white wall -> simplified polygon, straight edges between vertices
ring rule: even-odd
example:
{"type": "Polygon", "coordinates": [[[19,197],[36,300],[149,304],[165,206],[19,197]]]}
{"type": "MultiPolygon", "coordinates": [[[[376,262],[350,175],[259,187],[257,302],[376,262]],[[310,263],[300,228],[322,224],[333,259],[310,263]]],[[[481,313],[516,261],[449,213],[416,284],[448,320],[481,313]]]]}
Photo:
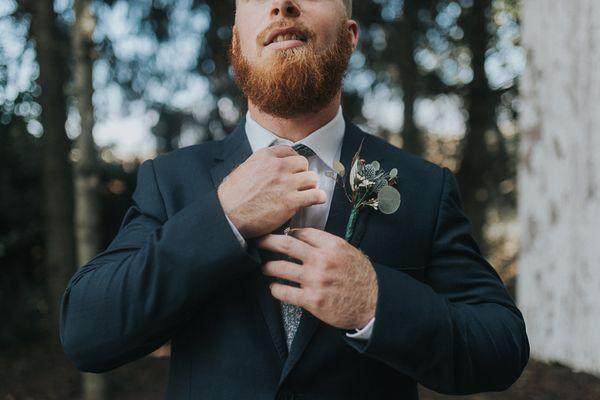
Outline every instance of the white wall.
{"type": "Polygon", "coordinates": [[[519,215],[522,236],[517,293],[519,305],[524,314],[534,358],[561,362],[575,369],[600,374],[600,0],[522,0],[523,44],[528,54],[527,69],[521,83],[522,100],[520,125],[522,136],[519,176],[519,215]]]}

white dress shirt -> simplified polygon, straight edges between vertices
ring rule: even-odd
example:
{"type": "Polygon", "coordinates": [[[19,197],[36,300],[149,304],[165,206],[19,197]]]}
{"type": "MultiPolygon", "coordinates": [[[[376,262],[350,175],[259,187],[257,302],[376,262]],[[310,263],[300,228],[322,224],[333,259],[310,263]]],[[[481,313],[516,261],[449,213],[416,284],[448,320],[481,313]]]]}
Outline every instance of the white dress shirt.
{"type": "MultiPolygon", "coordinates": [[[[330,121],[298,142],[293,142],[287,139],[279,137],[266,129],[253,120],[248,110],[246,116],[245,131],[253,152],[269,146],[273,143],[277,145],[282,144],[290,146],[301,143],[313,150],[316,156],[309,158],[309,170],[315,171],[318,175],[318,188],[322,189],[327,195],[326,203],[313,205],[302,209],[293,216],[291,222],[290,227],[311,227],[324,230],[334,191],[335,181],[331,178],[325,175],[325,171],[333,171],[333,161],[340,159],[342,145],[345,129],[345,123],[340,105],[335,117],[330,121]]],[[[347,336],[356,339],[368,340],[371,335],[374,322],[374,317],[363,329],[357,329],[355,333],[347,333],[347,336]]],[[[247,243],[232,222],[227,218],[241,246],[246,249],[247,243]]]]}

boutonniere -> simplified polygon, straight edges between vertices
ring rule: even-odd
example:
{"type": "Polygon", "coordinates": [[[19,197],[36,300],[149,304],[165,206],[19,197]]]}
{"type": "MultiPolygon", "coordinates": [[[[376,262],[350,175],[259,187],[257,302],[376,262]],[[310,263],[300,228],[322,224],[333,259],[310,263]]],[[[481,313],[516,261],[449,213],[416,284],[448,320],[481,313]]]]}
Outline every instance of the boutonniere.
{"type": "Polygon", "coordinates": [[[359,157],[364,138],[353,158],[349,178],[350,187],[351,191],[348,193],[344,177],[346,169],[342,163],[338,161],[334,161],[333,166],[335,173],[329,170],[327,175],[338,182],[338,177],[341,177],[342,183],[342,187],[346,196],[352,205],[351,213],[346,226],[345,235],[345,240],[349,241],[353,234],[356,221],[360,211],[365,207],[371,207],[385,214],[392,214],[398,210],[401,200],[401,196],[399,192],[395,187],[398,170],[394,168],[388,172],[382,169],[378,161],[373,161],[369,163],[359,157]]]}

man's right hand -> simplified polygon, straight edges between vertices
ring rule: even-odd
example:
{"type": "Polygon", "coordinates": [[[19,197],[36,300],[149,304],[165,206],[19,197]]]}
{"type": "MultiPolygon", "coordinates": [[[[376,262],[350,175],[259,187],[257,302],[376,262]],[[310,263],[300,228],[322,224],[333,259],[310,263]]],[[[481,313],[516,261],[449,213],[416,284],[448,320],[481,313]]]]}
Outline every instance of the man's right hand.
{"type": "Polygon", "coordinates": [[[277,145],[258,150],[229,174],[219,186],[217,192],[219,200],[225,213],[244,238],[248,239],[264,235],[273,231],[291,218],[298,211],[302,208],[317,204],[324,204],[327,200],[327,194],[322,190],[317,188],[318,176],[315,172],[308,170],[309,164],[307,159],[296,152],[292,147],[285,145],[277,145]]]}

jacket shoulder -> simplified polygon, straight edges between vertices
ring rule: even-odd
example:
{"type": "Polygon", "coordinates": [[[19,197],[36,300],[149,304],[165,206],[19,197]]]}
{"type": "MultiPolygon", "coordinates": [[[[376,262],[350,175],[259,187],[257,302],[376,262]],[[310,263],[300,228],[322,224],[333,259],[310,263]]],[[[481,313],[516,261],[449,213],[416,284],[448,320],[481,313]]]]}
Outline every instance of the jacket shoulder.
{"type": "Polygon", "coordinates": [[[176,165],[179,169],[183,165],[192,162],[198,163],[198,161],[207,162],[212,162],[215,154],[219,147],[221,141],[208,141],[199,144],[188,146],[173,150],[167,153],[161,154],[154,158],[154,164],[163,168],[176,165]]]}
{"type": "Polygon", "coordinates": [[[363,131],[361,131],[367,138],[369,144],[373,147],[372,152],[379,155],[383,159],[387,169],[397,168],[400,176],[416,185],[423,186],[427,186],[431,185],[438,186],[442,184],[444,167],[409,152],[390,143],[382,138],[363,131]]]}

